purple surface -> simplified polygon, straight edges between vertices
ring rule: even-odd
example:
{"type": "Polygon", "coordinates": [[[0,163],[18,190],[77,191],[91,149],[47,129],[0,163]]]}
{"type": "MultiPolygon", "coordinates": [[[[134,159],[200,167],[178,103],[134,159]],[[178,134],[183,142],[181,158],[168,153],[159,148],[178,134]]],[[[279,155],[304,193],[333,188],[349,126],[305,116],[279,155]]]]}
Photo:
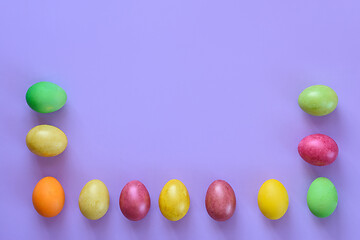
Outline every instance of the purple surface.
{"type": "Polygon", "coordinates": [[[166,0],[138,1],[25,1],[1,0],[0,5],[0,82],[1,125],[0,178],[1,200],[0,239],[182,239],[358,239],[360,234],[359,175],[360,111],[359,107],[360,67],[360,4],[358,0],[297,0],[217,1],[193,0],[171,1],[166,0]],[[25,136],[33,126],[44,123],[55,125],[64,131],[69,139],[69,146],[61,156],[47,159],[35,156],[25,146],[25,136]],[[31,195],[37,181],[48,175],[58,178],[66,193],[65,207],[60,215],[52,219],[41,218],[32,207],[31,195]],[[63,109],[53,114],[39,114],[31,110],[25,102],[25,93],[28,87],[40,80],[50,80],[62,86],[68,94],[68,101],[63,109]],[[302,161],[297,152],[297,144],[305,136],[314,133],[327,134],[337,142],[340,150],[338,159],[331,166],[315,167],[302,161]],[[224,179],[232,185],[237,197],[237,208],[233,217],[227,222],[217,223],[207,215],[204,202],[207,186],[216,179],[224,179]],[[159,194],[164,184],[173,177],[179,179],[187,186],[191,200],[190,211],[180,222],[170,222],[161,215],[157,203],[159,194]],[[262,216],[257,206],[257,192],[263,182],[271,177],[280,180],[288,190],[290,201],[288,212],[281,220],[271,221],[262,216]],[[306,205],[306,193],[311,182],[318,176],[328,177],[338,189],[339,203],[335,213],[327,219],[318,219],[311,214],[306,205]],[[130,222],[121,213],[118,203],[121,188],[133,178],[142,181],[148,189],[153,203],[147,217],[140,222],[130,222]],[[339,106],[331,115],[324,117],[313,117],[304,113],[297,105],[298,94],[306,87],[314,84],[325,84],[333,88],[339,96],[339,106]],[[78,196],[85,183],[94,178],[100,179],[107,185],[110,193],[110,210],[100,221],[90,221],[82,216],[78,207],[78,196]]]}

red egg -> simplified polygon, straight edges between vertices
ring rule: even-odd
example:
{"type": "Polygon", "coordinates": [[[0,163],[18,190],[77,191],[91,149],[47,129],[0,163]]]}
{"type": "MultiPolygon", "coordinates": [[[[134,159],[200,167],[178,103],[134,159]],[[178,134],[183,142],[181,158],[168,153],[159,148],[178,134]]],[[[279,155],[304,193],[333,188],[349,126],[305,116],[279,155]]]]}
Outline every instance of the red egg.
{"type": "Polygon", "coordinates": [[[314,134],[306,137],[302,139],[298,146],[298,151],[301,157],[307,162],[313,165],[318,166],[323,166],[328,165],[335,161],[338,155],[338,147],[336,143],[333,139],[326,135],[322,134],[314,134]]]}
{"type": "Polygon", "coordinates": [[[235,194],[232,188],[226,181],[222,180],[215,180],[209,187],[206,194],[205,203],[208,214],[216,221],[223,221],[227,220],[232,217],[235,211],[236,205],[236,199],[235,194]]]}
{"type": "Polygon", "coordinates": [[[120,208],[124,216],[130,220],[137,221],[143,219],[147,214],[150,208],[150,197],[148,191],[144,185],[140,181],[134,180],[126,184],[122,190],[120,195],[119,202],[120,208]]]}

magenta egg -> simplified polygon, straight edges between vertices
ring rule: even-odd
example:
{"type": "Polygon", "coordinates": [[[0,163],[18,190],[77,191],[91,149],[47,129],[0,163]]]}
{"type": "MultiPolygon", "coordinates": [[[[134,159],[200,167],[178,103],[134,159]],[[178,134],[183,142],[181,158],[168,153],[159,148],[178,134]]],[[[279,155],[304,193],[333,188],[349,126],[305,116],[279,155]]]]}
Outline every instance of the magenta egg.
{"type": "Polygon", "coordinates": [[[306,137],[301,140],[298,146],[298,151],[303,160],[313,165],[318,166],[323,166],[328,165],[335,161],[338,155],[338,146],[334,140],[330,137],[326,135],[322,134],[314,134],[306,137]]]}
{"type": "Polygon", "coordinates": [[[120,209],[124,216],[130,220],[137,221],[143,219],[147,214],[150,208],[150,203],[151,205],[149,193],[144,184],[139,181],[135,180],[131,181],[125,185],[121,192],[119,200],[120,209]]]}
{"type": "Polygon", "coordinates": [[[236,199],[235,194],[232,188],[226,181],[222,180],[215,180],[209,187],[206,194],[205,203],[207,211],[210,217],[217,221],[223,221],[227,220],[232,217],[235,211],[236,205],[236,199]]]}

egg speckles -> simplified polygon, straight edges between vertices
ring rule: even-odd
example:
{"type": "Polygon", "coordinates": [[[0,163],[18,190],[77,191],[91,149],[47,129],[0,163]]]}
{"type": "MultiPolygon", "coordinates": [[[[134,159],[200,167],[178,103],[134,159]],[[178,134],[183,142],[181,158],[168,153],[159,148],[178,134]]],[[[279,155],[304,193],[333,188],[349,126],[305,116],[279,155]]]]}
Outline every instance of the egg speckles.
{"type": "Polygon", "coordinates": [[[187,189],[183,183],[177,179],[173,179],[166,183],[161,192],[159,198],[159,206],[160,210],[164,217],[171,221],[177,221],[181,219],[185,216],[189,209],[190,205],[190,198],[187,189]]]}
{"type": "Polygon", "coordinates": [[[109,198],[109,194],[108,190],[106,186],[102,181],[96,179],[90,181],[85,185],[81,191],[79,198],[79,207],[82,214],[87,218],[91,220],[95,220],[99,219],[105,215],[108,210],[109,206],[110,199],[109,198]]]}
{"type": "Polygon", "coordinates": [[[222,180],[215,180],[209,187],[207,191],[205,199],[205,203],[206,209],[210,217],[217,221],[225,221],[232,217],[235,211],[236,205],[236,200],[235,193],[231,186],[226,181],[222,180]]]}
{"type": "Polygon", "coordinates": [[[66,149],[68,141],[66,135],[59,128],[49,125],[38,125],[31,129],[28,133],[26,137],[26,144],[29,150],[35,154],[40,156],[47,157],[51,157],[56,156],[63,152],[66,149]]]}
{"type": "Polygon", "coordinates": [[[306,137],[301,140],[298,146],[298,151],[302,159],[311,164],[317,166],[323,166],[328,165],[335,161],[338,155],[339,150],[338,146],[334,140],[328,136],[323,134],[313,134],[306,137]]]}
{"type": "Polygon", "coordinates": [[[148,191],[144,185],[139,181],[136,180],[128,182],[122,190],[120,195],[119,202],[120,209],[124,216],[130,220],[137,221],[143,219],[147,214],[150,208],[150,197],[148,191]]]}

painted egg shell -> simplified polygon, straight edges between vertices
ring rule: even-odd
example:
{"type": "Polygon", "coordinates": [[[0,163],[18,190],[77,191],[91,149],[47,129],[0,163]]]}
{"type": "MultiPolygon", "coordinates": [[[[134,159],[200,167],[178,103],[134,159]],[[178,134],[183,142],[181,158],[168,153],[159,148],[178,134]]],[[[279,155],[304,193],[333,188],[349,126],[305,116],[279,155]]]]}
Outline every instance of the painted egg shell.
{"type": "Polygon", "coordinates": [[[59,86],[55,84],[50,82],[43,81],[35,84],[31,86],[28,90],[26,94],[26,100],[29,106],[34,110],[40,113],[48,113],[56,111],[63,107],[67,100],[67,96],[64,90],[59,86]]]}
{"type": "Polygon", "coordinates": [[[119,202],[120,208],[124,216],[130,220],[137,221],[143,219],[147,214],[150,208],[150,198],[149,193],[145,186],[139,181],[136,180],[128,182],[122,190],[120,195],[119,202]]]}
{"type": "Polygon", "coordinates": [[[37,155],[45,157],[50,157],[58,155],[64,151],[67,146],[68,141],[66,135],[59,128],[49,125],[38,125],[29,131],[26,137],[26,144],[30,151],[37,155]]]}
{"type": "Polygon", "coordinates": [[[235,211],[236,205],[236,199],[235,194],[232,188],[226,181],[222,180],[215,180],[209,187],[206,194],[205,203],[206,208],[208,213],[214,220],[219,221],[223,221],[227,220],[232,217],[235,211]]]}
{"type": "Polygon", "coordinates": [[[99,219],[105,215],[108,210],[109,206],[109,194],[108,190],[106,186],[102,181],[98,180],[91,180],[85,185],[81,191],[79,198],[79,207],[82,214],[87,218],[91,220],[95,220],[99,219]]]}
{"type": "Polygon", "coordinates": [[[60,183],[53,177],[44,177],[37,183],[33,191],[32,198],[33,205],[36,210],[41,216],[48,217],[53,217],[58,215],[62,210],[64,205],[65,199],[65,194],[63,189],[60,183]]]}
{"type": "Polygon", "coordinates": [[[307,88],[300,94],[298,99],[298,103],[302,110],[311,115],[318,116],[323,116],[328,114],[334,111],[338,103],[338,97],[335,91],[329,87],[324,85],[314,85],[307,88]]]}
{"type": "Polygon", "coordinates": [[[180,181],[176,179],[172,179],[164,185],[159,197],[159,206],[160,210],[164,217],[171,221],[177,221],[181,219],[185,216],[189,209],[190,205],[190,199],[189,194],[185,185],[180,181]]]}
{"type": "Polygon", "coordinates": [[[338,146],[334,140],[328,136],[323,134],[314,134],[306,137],[302,139],[298,146],[298,151],[303,160],[313,165],[318,166],[323,166],[328,165],[335,161],[338,155],[338,150],[339,152],[338,146]]]}
{"type": "Polygon", "coordinates": [[[333,183],[328,179],[324,177],[319,177],[313,181],[308,190],[307,197],[307,203],[310,210],[314,215],[320,218],[324,218],[330,216],[335,210],[337,206],[338,200],[338,196],[337,191],[333,183]]]}
{"type": "Polygon", "coordinates": [[[264,216],[272,220],[276,220],[282,217],[286,213],[289,204],[289,200],[287,192],[283,184],[279,181],[274,179],[270,179],[263,183],[258,193],[258,205],[260,210],[264,216]]]}

